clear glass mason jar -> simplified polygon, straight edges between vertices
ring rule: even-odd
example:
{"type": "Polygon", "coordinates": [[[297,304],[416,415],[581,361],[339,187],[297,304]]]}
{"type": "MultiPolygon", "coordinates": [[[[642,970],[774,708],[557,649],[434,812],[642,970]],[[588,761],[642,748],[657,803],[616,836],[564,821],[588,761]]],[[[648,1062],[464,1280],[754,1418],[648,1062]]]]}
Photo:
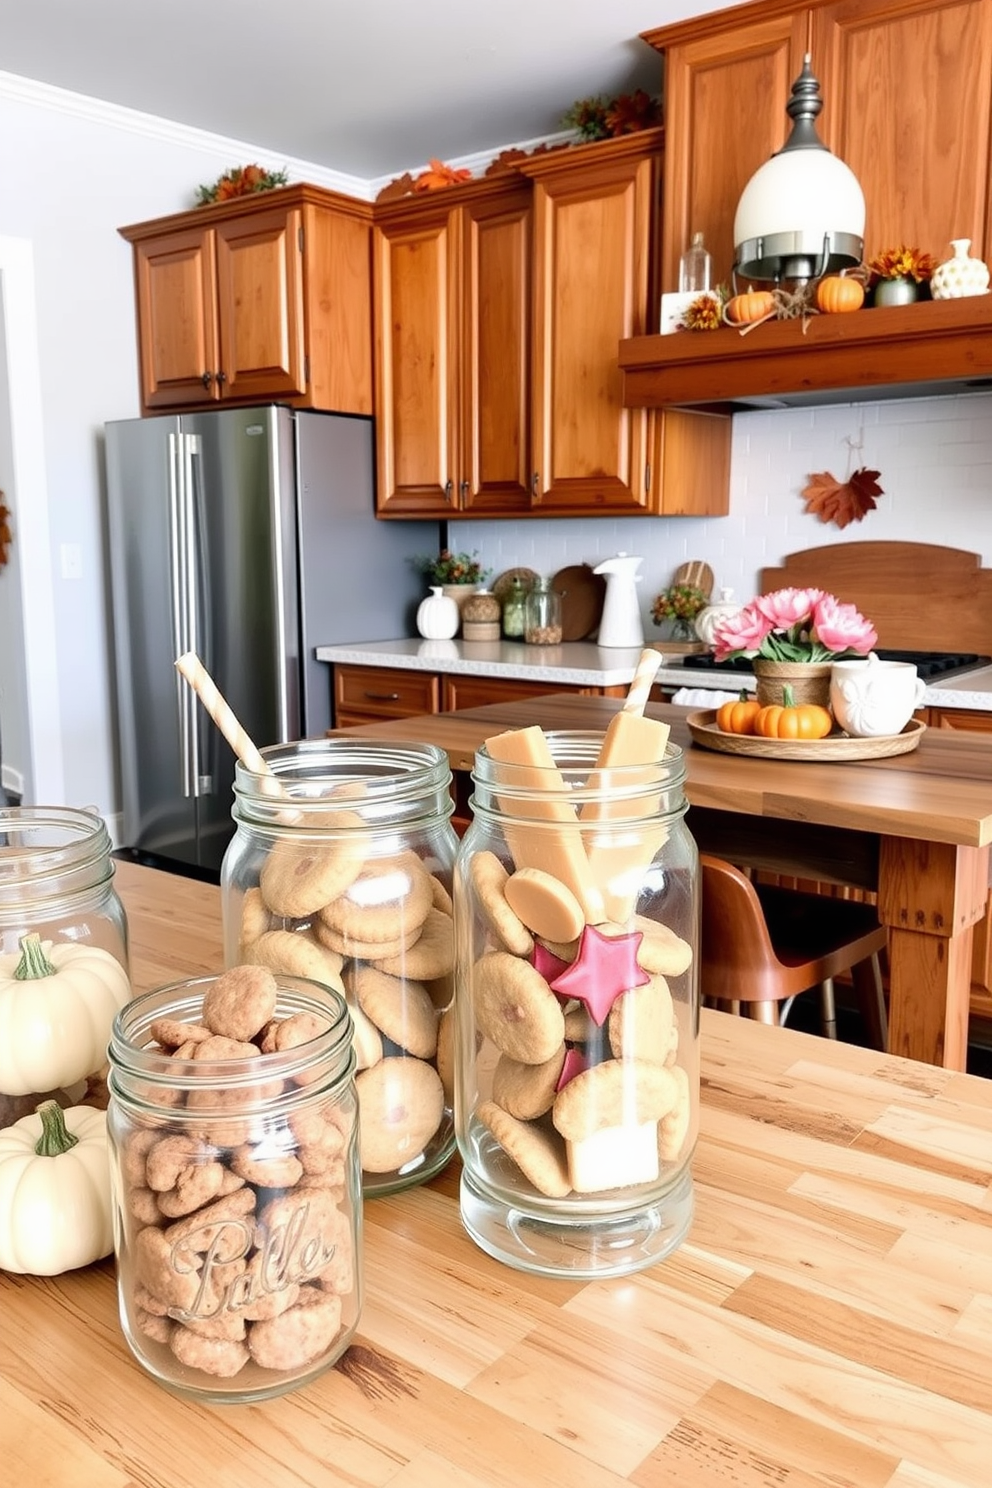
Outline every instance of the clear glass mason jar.
{"type": "Polygon", "coordinates": [[[482,747],[475,756],[471,823],[458,851],[454,889],[456,932],[456,1132],[462,1161],[461,1212],[465,1228],[483,1250],[516,1268],[551,1275],[598,1277],[628,1273],[653,1264],[677,1246],[688,1232],[693,1206],[690,1160],[696,1138],[698,1103],[698,852],[685,823],[683,752],[671,744],[655,763],[597,768],[603,736],[592,732],[547,733],[553,763],[500,764],[482,747]]]}
{"type": "Polygon", "coordinates": [[[236,832],[220,870],[226,966],[257,962],[275,970],[314,978],[343,993],[352,1016],[357,1065],[364,1196],[390,1193],[427,1179],[440,1170],[454,1154],[451,1051],[454,941],[450,887],[457,840],[452,825],[451,773],[446,753],[433,745],[347,738],[305,740],[262,750],[272,775],[253,774],[238,763],[234,788],[236,832]]]}
{"type": "Polygon", "coordinates": [[[206,1000],[222,978],[208,977],[174,983],[139,996],[116,1016],[110,1047],[108,1134],[111,1156],[120,1319],[131,1351],[147,1371],[175,1394],[212,1403],[242,1403],[278,1395],[314,1380],[340,1357],[355,1332],[361,1308],[361,1197],[351,1028],[344,999],[335,991],[302,978],[275,976],[276,992],[255,1042],[210,1034],[206,1000]]]}
{"type": "Polygon", "coordinates": [[[524,639],[527,644],[550,645],[560,644],[562,639],[561,596],[551,585],[551,580],[545,577],[537,580],[526,594],[524,609],[524,639]]]}
{"type": "Polygon", "coordinates": [[[8,1125],[33,1109],[44,1096],[65,1091],[72,1101],[82,1095],[87,1079],[103,1069],[114,1014],[130,997],[127,921],[114,886],[110,839],[103,819],[93,811],[60,807],[0,807],[0,977],[13,979],[0,1008],[0,1126],[8,1125]]]}

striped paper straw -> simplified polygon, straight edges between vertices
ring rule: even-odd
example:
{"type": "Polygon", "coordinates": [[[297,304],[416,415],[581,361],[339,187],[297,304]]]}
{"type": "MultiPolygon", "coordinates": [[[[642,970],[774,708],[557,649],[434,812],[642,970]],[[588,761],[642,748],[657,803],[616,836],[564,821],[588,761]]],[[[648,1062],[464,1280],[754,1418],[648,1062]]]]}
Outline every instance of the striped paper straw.
{"type": "Polygon", "coordinates": [[[175,667],[194,690],[208,714],[243,765],[253,773],[272,774],[271,768],[265,761],[195,652],[186,652],[176,660],[175,667]]]}
{"type": "Polygon", "coordinates": [[[650,691],[655,677],[662,663],[662,654],[654,648],[646,648],[641,653],[622,711],[629,714],[642,714],[649,699],[650,691]]]}

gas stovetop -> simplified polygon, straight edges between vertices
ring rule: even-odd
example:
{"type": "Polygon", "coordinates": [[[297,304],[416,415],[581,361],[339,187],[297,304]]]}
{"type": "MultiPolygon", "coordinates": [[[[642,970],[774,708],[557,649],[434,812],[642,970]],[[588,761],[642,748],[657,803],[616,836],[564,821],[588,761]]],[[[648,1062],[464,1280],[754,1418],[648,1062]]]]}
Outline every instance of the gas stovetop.
{"type": "MultiPolygon", "coordinates": [[[[919,676],[925,680],[946,679],[992,664],[992,657],[980,654],[957,652],[920,652],[904,650],[889,650],[878,648],[875,654],[882,660],[908,662],[916,665],[919,676]]],[[[712,671],[720,673],[754,673],[751,658],[738,657],[728,661],[717,662],[711,652],[681,657],[681,665],[686,669],[712,671]]]]}

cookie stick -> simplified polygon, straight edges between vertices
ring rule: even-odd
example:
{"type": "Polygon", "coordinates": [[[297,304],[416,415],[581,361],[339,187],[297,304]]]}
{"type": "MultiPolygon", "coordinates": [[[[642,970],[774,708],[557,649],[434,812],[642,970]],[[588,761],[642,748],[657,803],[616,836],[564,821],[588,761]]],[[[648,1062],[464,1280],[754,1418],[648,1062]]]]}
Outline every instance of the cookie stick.
{"type": "MultiPolygon", "coordinates": [[[[669,725],[643,716],[653,681],[662,663],[661,652],[647,647],[641,654],[624,705],[608,725],[597,761],[596,771],[624,768],[624,781],[633,783],[630,766],[652,766],[663,758],[670,735],[669,725]]],[[[666,836],[664,827],[644,832],[633,845],[627,836],[590,842],[589,851],[590,865],[601,890],[609,917],[624,924],[634,908],[642,874],[666,836]]],[[[583,821],[624,819],[644,813],[644,798],[636,796],[632,799],[614,798],[586,803],[579,815],[583,821]]],[[[611,783],[608,772],[598,782],[605,795],[611,783]]],[[[644,785],[650,784],[650,772],[645,772],[644,785]]]]}
{"type": "MultiPolygon", "coordinates": [[[[496,764],[511,767],[505,778],[507,786],[515,785],[527,791],[540,790],[541,795],[521,800],[511,798],[506,802],[509,814],[543,823],[530,829],[515,822],[506,824],[505,835],[517,869],[527,867],[540,868],[566,885],[578,899],[589,922],[600,923],[606,917],[602,900],[592,876],[581,831],[566,787],[541,726],[535,725],[494,735],[485,741],[486,752],[496,764]]],[[[500,775],[494,771],[497,787],[500,775]]]]}

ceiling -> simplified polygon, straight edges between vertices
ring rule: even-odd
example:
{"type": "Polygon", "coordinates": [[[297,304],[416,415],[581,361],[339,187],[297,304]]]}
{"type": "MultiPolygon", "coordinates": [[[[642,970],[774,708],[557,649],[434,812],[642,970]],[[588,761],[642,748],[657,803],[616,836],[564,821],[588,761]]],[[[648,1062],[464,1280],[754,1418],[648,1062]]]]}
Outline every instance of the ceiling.
{"type": "Polygon", "coordinates": [[[287,158],[311,162],[368,181],[419,168],[432,156],[448,161],[559,132],[565,112],[576,99],[643,89],[660,92],[661,59],[637,34],[669,21],[729,6],[730,0],[292,0],[286,5],[267,0],[0,0],[0,65],[6,72],[218,134],[287,158]]]}

